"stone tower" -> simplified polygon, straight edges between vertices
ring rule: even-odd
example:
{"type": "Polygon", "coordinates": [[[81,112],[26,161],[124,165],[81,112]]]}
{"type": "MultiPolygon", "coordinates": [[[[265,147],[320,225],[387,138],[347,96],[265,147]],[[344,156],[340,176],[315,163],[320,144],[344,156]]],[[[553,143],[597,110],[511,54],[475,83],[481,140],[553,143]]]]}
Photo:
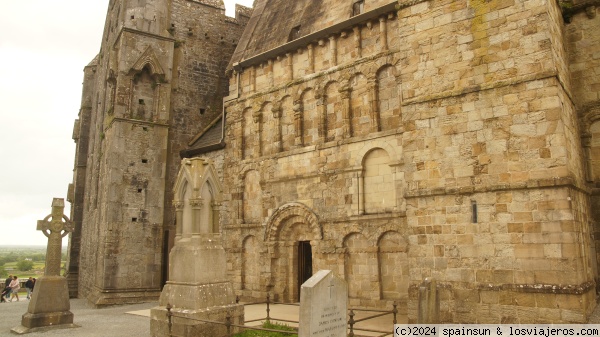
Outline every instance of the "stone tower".
{"type": "Polygon", "coordinates": [[[173,240],[175,219],[171,204],[173,197],[171,192],[180,159],[179,152],[185,149],[199,132],[221,117],[222,99],[227,89],[226,66],[249,16],[249,9],[238,6],[236,18],[226,18],[223,0],[142,0],[136,1],[110,0],[100,53],[85,71],[82,107],[74,132],[77,148],[74,182],[70,189],[76,233],[71,239],[68,271],[72,295],[87,298],[96,306],[157,299],[167,278],[168,252],[173,240]]]}

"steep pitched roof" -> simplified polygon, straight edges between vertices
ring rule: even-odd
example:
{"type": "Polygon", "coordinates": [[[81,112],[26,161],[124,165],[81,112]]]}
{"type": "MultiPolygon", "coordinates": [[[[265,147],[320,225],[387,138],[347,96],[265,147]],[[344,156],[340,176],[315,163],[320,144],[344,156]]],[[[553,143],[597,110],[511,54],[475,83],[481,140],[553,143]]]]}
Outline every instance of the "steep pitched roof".
{"type": "MultiPolygon", "coordinates": [[[[353,1],[325,0],[316,1],[312,0],[257,0],[251,17],[232,57],[229,68],[240,61],[248,59],[288,43],[292,29],[299,26],[299,37],[309,35],[348,20],[352,17],[352,7],[353,1]]],[[[365,3],[365,11],[370,11],[379,7],[398,2],[391,0],[371,0],[365,3]]]]}
{"type": "Polygon", "coordinates": [[[190,158],[198,155],[204,153],[224,148],[225,144],[223,139],[223,135],[222,131],[223,127],[223,120],[221,116],[212,122],[207,127],[194,137],[190,143],[188,148],[180,153],[181,158],[190,158]]]}

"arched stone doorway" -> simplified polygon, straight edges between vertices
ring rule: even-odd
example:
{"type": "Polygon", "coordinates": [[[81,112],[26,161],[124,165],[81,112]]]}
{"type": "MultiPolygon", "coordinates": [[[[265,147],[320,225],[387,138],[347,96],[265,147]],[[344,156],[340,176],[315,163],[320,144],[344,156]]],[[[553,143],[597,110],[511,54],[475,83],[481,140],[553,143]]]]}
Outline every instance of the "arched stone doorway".
{"type": "Polygon", "coordinates": [[[322,229],[314,212],[304,205],[299,203],[291,203],[282,206],[276,210],[268,220],[265,236],[265,240],[271,257],[270,265],[271,277],[268,290],[272,293],[275,301],[290,302],[298,302],[300,298],[300,285],[310,277],[318,264],[318,250],[320,242],[323,238],[322,229]]]}

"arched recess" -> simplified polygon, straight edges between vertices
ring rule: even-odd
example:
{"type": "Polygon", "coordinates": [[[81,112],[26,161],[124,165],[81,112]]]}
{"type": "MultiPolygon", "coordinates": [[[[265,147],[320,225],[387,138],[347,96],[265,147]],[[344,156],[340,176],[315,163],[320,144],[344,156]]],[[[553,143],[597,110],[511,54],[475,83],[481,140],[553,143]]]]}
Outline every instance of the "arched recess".
{"type": "Polygon", "coordinates": [[[314,270],[314,258],[317,254],[312,254],[318,251],[318,243],[323,237],[322,229],[314,212],[304,205],[299,203],[291,203],[282,206],[275,211],[268,220],[265,233],[265,241],[267,245],[272,247],[271,273],[270,289],[274,294],[276,300],[288,302],[294,302],[299,300],[299,288],[302,282],[302,276],[301,266],[305,260],[302,252],[307,248],[312,251],[306,266],[310,271],[314,270]]]}
{"type": "Polygon", "coordinates": [[[295,137],[294,112],[293,109],[293,100],[291,96],[284,96],[281,101],[281,131],[282,151],[288,151],[292,149],[294,145],[295,137]]]}
{"type": "Polygon", "coordinates": [[[351,78],[350,83],[351,90],[350,95],[351,114],[350,112],[352,136],[363,136],[369,134],[371,131],[371,124],[370,107],[368,93],[367,79],[361,72],[351,78]]]}
{"type": "Polygon", "coordinates": [[[260,175],[258,171],[254,170],[250,170],[245,173],[243,181],[244,181],[243,204],[243,215],[244,223],[260,223],[262,218],[263,211],[262,202],[262,192],[260,184],[260,175]]]}
{"type": "Polygon", "coordinates": [[[390,166],[391,162],[390,157],[384,149],[380,148],[375,148],[368,152],[363,159],[362,168],[363,195],[362,196],[364,213],[368,214],[390,212],[394,211],[397,207],[395,182],[393,168],[390,166]]]}
{"type": "Polygon", "coordinates": [[[378,258],[380,285],[380,293],[381,299],[398,300],[406,300],[408,296],[409,276],[408,249],[408,242],[397,232],[393,231],[389,231],[382,234],[378,241],[378,258]]]}
{"type": "Polygon", "coordinates": [[[324,98],[326,118],[325,128],[326,130],[326,141],[331,141],[339,139],[342,139],[343,133],[343,120],[342,111],[343,107],[339,91],[339,86],[337,82],[333,81],[326,85],[324,92],[325,92],[324,98]]]}
{"type": "Polygon", "coordinates": [[[381,67],[377,72],[377,100],[380,123],[380,128],[382,131],[396,129],[401,125],[400,100],[400,89],[397,84],[395,68],[391,65],[388,64],[381,67]]]}
{"type": "MultiPolygon", "coordinates": [[[[254,236],[250,235],[245,238],[242,245],[242,267],[241,265],[242,290],[247,290],[256,291],[260,290],[260,270],[259,266],[261,262],[259,252],[259,243],[254,236]]],[[[247,294],[247,296],[252,296],[252,294],[247,294]]]]}
{"type": "Polygon", "coordinates": [[[219,232],[219,216],[222,197],[222,187],[212,160],[203,158],[183,159],[175,182],[173,203],[176,209],[176,240],[188,239],[196,235],[219,232]]]}
{"type": "Polygon", "coordinates": [[[314,145],[318,141],[319,137],[319,117],[317,113],[316,100],[314,90],[311,88],[305,90],[302,94],[302,132],[302,145],[307,146],[314,145]]]}
{"type": "Polygon", "coordinates": [[[348,284],[348,296],[352,299],[363,299],[370,300],[379,298],[377,259],[376,252],[377,248],[366,239],[365,236],[359,233],[351,233],[344,238],[343,245],[345,249],[344,266],[344,277],[348,284]]]}
{"type": "Polygon", "coordinates": [[[270,216],[267,222],[265,233],[265,241],[276,241],[280,240],[282,228],[286,225],[287,221],[291,218],[299,217],[307,225],[315,240],[322,240],[323,236],[322,229],[318,221],[316,214],[307,206],[301,203],[292,202],[281,206],[270,216]]]}
{"type": "Polygon", "coordinates": [[[272,154],[277,153],[276,145],[278,141],[278,127],[275,122],[277,121],[273,118],[273,114],[272,110],[273,106],[269,101],[263,104],[261,111],[261,135],[260,139],[261,143],[261,155],[268,155],[272,154]]]}
{"type": "Polygon", "coordinates": [[[253,158],[257,157],[257,150],[258,146],[257,141],[258,140],[257,133],[257,128],[258,124],[254,122],[252,108],[248,107],[242,111],[242,158],[245,159],[253,158]]]}
{"type": "Polygon", "coordinates": [[[165,82],[165,73],[152,48],[148,47],[142,55],[131,68],[129,72],[131,79],[131,93],[128,107],[130,118],[144,120],[153,120],[157,118],[157,109],[159,105],[160,89],[160,84],[165,82]]]}

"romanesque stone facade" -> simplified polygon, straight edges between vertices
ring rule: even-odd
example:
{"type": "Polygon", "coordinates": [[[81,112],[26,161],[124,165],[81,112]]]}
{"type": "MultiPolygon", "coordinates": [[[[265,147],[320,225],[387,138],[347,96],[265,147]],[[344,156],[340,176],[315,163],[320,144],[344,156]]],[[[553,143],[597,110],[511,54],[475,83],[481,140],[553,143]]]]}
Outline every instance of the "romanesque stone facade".
{"type": "Polygon", "coordinates": [[[222,98],[228,89],[224,70],[249,17],[250,9],[238,6],[236,18],[225,17],[223,0],[155,0],[133,1],[110,0],[103,39],[98,57],[85,69],[82,107],[74,132],[77,148],[74,182],[70,189],[76,232],[71,238],[68,274],[72,296],[86,297],[96,306],[157,299],[167,278],[168,252],[174,237],[175,214],[172,190],[180,161],[180,152],[188,148],[195,137],[222,115],[222,98]]]}
{"type": "Polygon", "coordinates": [[[261,298],[269,292],[279,301],[298,301],[299,286],[311,270],[330,269],[348,280],[351,306],[385,306],[396,300],[405,305],[410,322],[416,319],[417,286],[427,277],[435,278],[440,289],[443,322],[482,323],[584,322],[596,304],[597,262],[594,237],[598,225],[596,187],[598,166],[598,55],[597,33],[600,20],[592,3],[567,3],[541,0],[443,1],[337,0],[309,1],[259,0],[231,62],[230,95],[225,100],[227,114],[224,183],[225,197],[221,224],[235,288],[245,298],[261,298]]]}

